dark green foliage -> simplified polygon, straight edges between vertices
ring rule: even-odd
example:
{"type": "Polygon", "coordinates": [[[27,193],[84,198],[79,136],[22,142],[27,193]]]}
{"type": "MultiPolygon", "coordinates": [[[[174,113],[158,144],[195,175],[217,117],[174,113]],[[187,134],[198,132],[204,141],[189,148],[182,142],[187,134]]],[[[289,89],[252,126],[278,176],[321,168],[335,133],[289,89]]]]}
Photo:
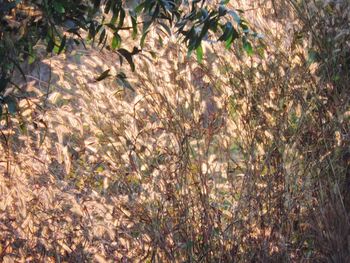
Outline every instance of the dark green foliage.
{"type": "Polygon", "coordinates": [[[110,76],[109,73],[110,70],[109,69],[105,71],[104,71],[101,75],[94,80],[99,81],[100,81],[105,79],[110,76]]]}
{"type": "MultiPolygon", "coordinates": [[[[45,42],[47,53],[59,54],[65,51],[67,43],[84,44],[85,39],[80,35],[82,29],[88,33],[87,39],[93,44],[98,44],[102,50],[106,47],[119,55],[122,64],[124,58],[134,72],[135,68],[134,57],[141,51],[136,47],[131,51],[121,47],[122,41],[120,31],[129,30],[135,40],[140,34],[140,47],[143,48],[148,33],[151,27],[157,27],[166,35],[170,36],[174,28],[177,35],[187,45],[189,53],[196,50],[198,62],[202,62],[204,55],[201,41],[221,41],[225,43],[226,48],[230,48],[233,42],[243,34],[246,39],[249,35],[249,30],[244,22],[235,11],[226,7],[228,0],[217,6],[196,0],[186,4],[176,0],[146,0],[133,7],[129,7],[121,0],[30,0],[20,1],[0,0],[0,20],[1,24],[0,31],[0,73],[1,79],[0,92],[4,91],[9,84],[14,71],[19,71],[25,80],[25,75],[21,67],[23,62],[34,63],[36,56],[33,48],[39,40],[45,42]],[[112,32],[113,36],[110,41],[108,32],[112,32]],[[131,21],[131,26],[126,26],[127,20],[131,21]],[[139,25],[143,25],[141,31],[139,25]]],[[[248,55],[252,55],[252,48],[249,42],[245,41],[243,46],[248,55]]],[[[161,43],[162,36],[158,35],[161,43]]],[[[98,79],[104,76],[105,71],[98,79]]]]}

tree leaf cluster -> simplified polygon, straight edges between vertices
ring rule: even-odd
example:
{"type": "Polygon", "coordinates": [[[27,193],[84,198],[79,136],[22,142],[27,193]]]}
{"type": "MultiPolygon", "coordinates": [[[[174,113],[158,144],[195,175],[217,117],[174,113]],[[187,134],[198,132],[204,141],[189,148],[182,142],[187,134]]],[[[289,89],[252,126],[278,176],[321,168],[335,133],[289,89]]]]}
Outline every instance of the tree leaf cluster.
{"type": "MultiPolygon", "coordinates": [[[[135,69],[134,57],[141,52],[144,47],[147,36],[152,27],[156,27],[166,35],[176,34],[186,45],[189,53],[196,50],[198,62],[202,62],[204,55],[202,42],[212,40],[225,43],[226,48],[230,48],[233,42],[240,37],[244,38],[243,46],[248,55],[252,55],[252,47],[248,40],[249,30],[246,22],[240,16],[237,10],[233,10],[227,7],[228,1],[224,1],[217,6],[206,1],[195,0],[191,1],[167,0],[144,0],[135,5],[129,4],[130,1],[112,0],[77,0],[73,1],[67,0],[0,0],[0,81],[0,92],[4,91],[11,83],[11,78],[15,70],[21,73],[25,80],[25,75],[21,65],[26,62],[31,64],[36,61],[35,45],[40,41],[46,44],[46,51],[50,54],[60,54],[68,50],[69,45],[85,45],[86,41],[101,48],[106,48],[119,54],[121,65],[125,59],[133,72],[135,69]],[[122,46],[123,39],[121,32],[124,30],[130,31],[133,38],[140,38],[140,48],[135,47],[131,50],[122,46]],[[87,32],[87,39],[81,35],[82,30],[87,32]]],[[[160,42],[162,37],[160,32],[160,42]]]]}

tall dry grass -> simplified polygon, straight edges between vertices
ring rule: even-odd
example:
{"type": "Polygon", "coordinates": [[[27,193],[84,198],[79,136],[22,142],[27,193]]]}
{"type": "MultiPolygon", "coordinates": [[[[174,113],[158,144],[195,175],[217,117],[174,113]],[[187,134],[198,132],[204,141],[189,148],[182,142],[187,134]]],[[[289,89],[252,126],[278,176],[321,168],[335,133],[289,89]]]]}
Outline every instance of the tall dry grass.
{"type": "MultiPolygon", "coordinates": [[[[2,158],[4,174],[1,178],[0,235],[0,256],[3,261],[134,262],[347,262],[349,258],[349,121],[349,52],[349,7],[347,3],[300,1],[291,1],[241,1],[236,4],[246,10],[245,14],[255,30],[264,34],[264,38],[256,43],[256,55],[247,58],[238,42],[231,52],[214,45],[206,45],[206,62],[200,65],[192,58],[186,57],[184,48],[174,39],[166,40],[156,60],[146,54],[137,61],[137,74],[128,73],[133,90],[123,87],[112,79],[97,84],[93,78],[108,67],[115,73],[119,72],[118,58],[107,52],[77,50],[70,54],[43,60],[29,74],[34,81],[21,87],[28,93],[26,99],[21,99],[21,117],[2,119],[2,148],[8,151],[2,158]]],[[[158,45],[155,40],[146,49],[158,45]]]]}

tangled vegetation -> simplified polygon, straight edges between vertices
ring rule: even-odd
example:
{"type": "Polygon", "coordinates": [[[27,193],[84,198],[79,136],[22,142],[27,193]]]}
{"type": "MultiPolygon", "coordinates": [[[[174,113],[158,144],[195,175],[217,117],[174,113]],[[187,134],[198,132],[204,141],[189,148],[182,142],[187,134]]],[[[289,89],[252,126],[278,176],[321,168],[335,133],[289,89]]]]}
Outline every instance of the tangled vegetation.
{"type": "Polygon", "coordinates": [[[146,1],[137,6],[134,14],[129,2],[106,1],[101,11],[101,1],[0,1],[1,26],[0,30],[1,88],[3,111],[0,124],[1,155],[0,160],[0,260],[6,262],[344,262],[350,261],[350,195],[350,133],[349,129],[350,5],[345,1],[275,1],[242,1],[219,3],[195,2],[187,6],[175,1],[146,1]],[[25,7],[34,12],[25,19],[20,12],[25,7]],[[29,25],[23,33],[17,23],[29,25]],[[154,21],[145,26],[141,19],[154,21]],[[72,15],[83,18],[71,20],[72,15]]]}

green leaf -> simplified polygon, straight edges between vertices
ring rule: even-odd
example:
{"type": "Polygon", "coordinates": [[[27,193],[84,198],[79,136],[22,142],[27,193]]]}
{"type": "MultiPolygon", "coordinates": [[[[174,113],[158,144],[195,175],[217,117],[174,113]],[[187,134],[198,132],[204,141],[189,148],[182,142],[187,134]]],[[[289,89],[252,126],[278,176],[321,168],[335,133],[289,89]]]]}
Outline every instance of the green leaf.
{"type": "Polygon", "coordinates": [[[118,18],[119,14],[119,10],[116,12],[114,12],[112,17],[109,23],[113,25],[115,24],[118,18]]]}
{"type": "Polygon", "coordinates": [[[63,5],[62,4],[62,3],[54,1],[53,4],[53,8],[54,6],[55,11],[62,14],[65,13],[65,9],[63,5]]]}
{"type": "Polygon", "coordinates": [[[96,33],[97,33],[96,31],[95,24],[92,22],[90,22],[90,24],[88,32],[88,39],[93,39],[94,41],[95,37],[96,33]]]}
{"type": "Polygon", "coordinates": [[[123,56],[128,62],[130,66],[132,71],[135,71],[135,65],[133,61],[132,54],[128,51],[125,49],[121,48],[117,50],[119,54],[123,56]]]}
{"type": "Polygon", "coordinates": [[[158,18],[160,11],[160,6],[161,5],[157,4],[154,11],[151,19],[154,20],[156,20],[158,18]]]}
{"type": "Polygon", "coordinates": [[[104,25],[108,27],[115,32],[118,32],[119,28],[117,28],[114,24],[108,23],[104,25]]]}
{"type": "Polygon", "coordinates": [[[337,82],[338,81],[342,78],[338,75],[340,74],[336,74],[333,78],[333,80],[337,82]]]}
{"type": "Polygon", "coordinates": [[[136,14],[140,14],[144,8],[145,6],[145,2],[143,2],[139,4],[134,10],[136,14]]]}
{"type": "Polygon", "coordinates": [[[228,4],[230,0],[222,0],[220,3],[220,4],[225,5],[227,5],[228,4]]]}
{"type": "Polygon", "coordinates": [[[119,34],[117,33],[115,33],[113,38],[112,41],[112,49],[114,50],[120,47],[121,42],[121,38],[119,34]]]}
{"type": "Polygon", "coordinates": [[[239,36],[238,32],[234,29],[236,28],[232,28],[232,30],[228,38],[225,43],[226,50],[227,48],[228,50],[231,46],[234,40],[238,38],[239,36]]]}
{"type": "Polygon", "coordinates": [[[211,24],[211,19],[210,21],[209,19],[205,21],[200,34],[199,37],[202,40],[208,32],[209,29],[211,24]]]}
{"type": "Polygon", "coordinates": [[[246,40],[243,40],[243,47],[246,52],[248,56],[252,56],[254,53],[253,48],[250,42],[246,40]]]}
{"type": "MultiPolygon", "coordinates": [[[[77,27],[75,28],[71,28],[66,31],[70,33],[71,33],[77,36],[82,40],[83,40],[82,36],[80,35],[78,31],[79,31],[79,28],[77,27]]],[[[81,42],[84,46],[85,47],[84,41],[81,42]]]]}
{"type": "Polygon", "coordinates": [[[22,121],[21,123],[20,121],[20,127],[19,125],[22,134],[26,133],[27,129],[26,123],[22,121]]]}
{"type": "Polygon", "coordinates": [[[155,59],[157,58],[157,54],[153,51],[148,51],[154,60],[155,59]]]}
{"type": "Polygon", "coordinates": [[[100,35],[99,42],[99,46],[105,39],[106,35],[106,31],[104,28],[100,35]]]}
{"type": "Polygon", "coordinates": [[[317,59],[318,55],[317,51],[311,49],[309,50],[308,51],[307,64],[310,65],[315,62],[317,62],[317,59]]]}
{"type": "Polygon", "coordinates": [[[195,50],[200,46],[198,45],[202,45],[201,44],[202,39],[197,35],[194,35],[193,38],[190,39],[189,42],[188,48],[190,51],[195,50]]]}
{"type": "Polygon", "coordinates": [[[147,35],[149,32],[149,30],[145,31],[147,32],[144,32],[141,38],[140,43],[141,48],[145,47],[144,46],[145,39],[147,35]]]}
{"type": "Polygon", "coordinates": [[[224,31],[223,33],[218,40],[219,41],[225,41],[232,35],[233,31],[233,27],[231,23],[232,22],[227,22],[224,27],[223,31],[224,31]]]}
{"type": "Polygon", "coordinates": [[[159,34],[158,37],[158,42],[161,47],[163,47],[164,43],[163,45],[163,40],[161,36],[159,34]]]}
{"type": "Polygon", "coordinates": [[[110,76],[109,74],[110,70],[109,68],[108,70],[104,71],[99,77],[95,78],[96,81],[100,81],[105,79],[106,78],[110,76]]]}
{"type": "Polygon", "coordinates": [[[220,4],[219,9],[218,13],[219,11],[219,16],[225,16],[227,12],[227,8],[223,5],[221,5],[220,4]]]}
{"type": "Polygon", "coordinates": [[[120,10],[120,14],[118,26],[120,28],[123,26],[125,17],[126,13],[125,15],[125,11],[126,10],[122,9],[120,10]]]}
{"type": "Polygon", "coordinates": [[[105,170],[103,166],[101,165],[97,167],[95,171],[99,173],[101,173],[105,170]]]}
{"type": "Polygon", "coordinates": [[[203,59],[203,50],[202,45],[199,45],[196,50],[197,60],[199,63],[202,63],[203,59]]]}
{"type": "Polygon", "coordinates": [[[243,20],[241,20],[241,22],[239,24],[242,29],[244,33],[249,33],[249,28],[247,22],[243,20]]]}
{"type": "Polygon", "coordinates": [[[137,35],[137,17],[135,12],[131,10],[129,12],[131,20],[132,30],[132,38],[135,39],[137,35]]]}
{"type": "Polygon", "coordinates": [[[171,29],[166,24],[162,22],[158,22],[159,25],[164,28],[166,32],[168,35],[169,36],[171,36],[171,29]]]}
{"type": "Polygon", "coordinates": [[[130,11],[132,26],[133,30],[132,31],[132,38],[135,39],[137,35],[138,30],[137,29],[137,20],[136,16],[133,16],[130,11]]]}
{"type": "Polygon", "coordinates": [[[59,48],[59,46],[55,46],[53,50],[53,53],[58,54],[59,48]]]}
{"type": "Polygon", "coordinates": [[[48,53],[51,53],[53,50],[55,46],[55,43],[52,37],[49,37],[49,38],[46,50],[48,53]]]}
{"type": "Polygon", "coordinates": [[[62,52],[65,47],[66,43],[66,35],[64,35],[61,41],[61,43],[57,53],[58,55],[62,52]]]}
{"type": "Polygon", "coordinates": [[[28,59],[28,64],[30,65],[34,63],[36,59],[35,55],[30,55],[28,59]]]}
{"type": "Polygon", "coordinates": [[[213,32],[217,32],[218,22],[216,19],[212,19],[210,22],[210,28],[213,32]]]}
{"type": "Polygon", "coordinates": [[[232,33],[226,41],[225,44],[225,48],[228,49],[230,48],[232,44],[234,39],[233,35],[232,33]]]}
{"type": "Polygon", "coordinates": [[[114,0],[107,0],[105,5],[104,12],[106,14],[108,14],[111,8],[112,2],[114,2],[114,0]]]}
{"type": "Polygon", "coordinates": [[[201,8],[200,13],[201,16],[204,21],[208,16],[208,10],[205,8],[201,8]]]}

